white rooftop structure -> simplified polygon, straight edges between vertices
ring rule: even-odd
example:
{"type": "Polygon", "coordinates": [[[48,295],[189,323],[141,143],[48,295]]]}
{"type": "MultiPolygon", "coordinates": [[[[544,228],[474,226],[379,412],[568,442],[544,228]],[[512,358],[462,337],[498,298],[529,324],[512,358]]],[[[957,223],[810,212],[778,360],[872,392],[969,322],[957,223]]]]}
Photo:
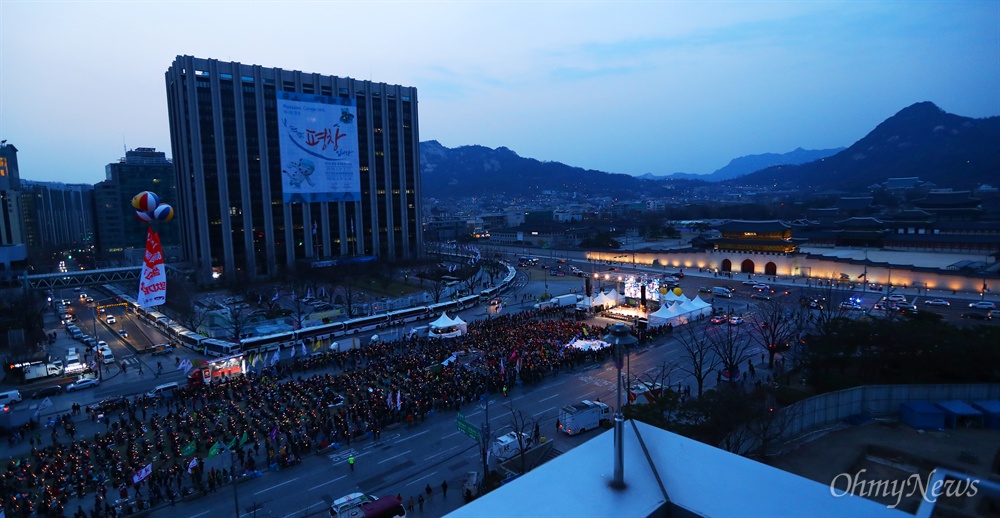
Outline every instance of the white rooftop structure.
{"type": "Polygon", "coordinates": [[[608,517],[691,516],[744,518],[749,516],[784,517],[903,517],[912,515],[860,497],[850,496],[834,497],[828,486],[631,419],[624,426],[624,490],[612,489],[614,431],[610,430],[538,467],[526,474],[452,512],[450,518],[478,518],[524,516],[608,517]]]}

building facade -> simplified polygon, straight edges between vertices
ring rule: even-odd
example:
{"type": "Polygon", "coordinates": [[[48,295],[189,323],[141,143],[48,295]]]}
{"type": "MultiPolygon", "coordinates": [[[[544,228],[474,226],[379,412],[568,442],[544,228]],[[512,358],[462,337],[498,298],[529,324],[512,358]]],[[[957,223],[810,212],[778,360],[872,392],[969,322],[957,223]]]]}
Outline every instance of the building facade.
{"type": "Polygon", "coordinates": [[[64,249],[89,247],[94,241],[94,219],[93,186],[86,184],[66,184],[59,182],[40,182],[23,180],[22,185],[22,206],[26,245],[33,252],[48,249],[64,249]]]}
{"type": "Polygon", "coordinates": [[[26,267],[27,248],[25,244],[25,236],[21,203],[21,185],[17,157],[17,148],[3,140],[0,144],[0,282],[6,283],[26,267]]]}
{"type": "Polygon", "coordinates": [[[266,277],[354,256],[376,256],[390,261],[417,257],[422,247],[417,92],[415,88],[332,76],[179,55],[165,74],[173,155],[178,188],[177,217],[185,258],[194,264],[200,283],[211,277],[233,279],[266,277]],[[323,112],[315,126],[300,113],[323,112]],[[332,106],[341,117],[323,125],[332,106]],[[336,179],[340,185],[325,184],[327,179],[336,179]],[[325,153],[331,149],[338,151],[337,157],[325,153]]]}
{"type": "Polygon", "coordinates": [[[0,246],[21,245],[25,244],[23,218],[21,207],[21,184],[17,159],[17,148],[4,140],[0,145],[0,246]]]}
{"type": "MultiPolygon", "coordinates": [[[[117,162],[105,166],[106,179],[94,185],[94,194],[97,218],[97,247],[102,256],[117,255],[129,248],[145,248],[147,225],[136,218],[134,209],[131,205],[132,198],[139,192],[150,191],[158,195],[162,203],[177,204],[177,193],[173,163],[164,153],[152,148],[137,148],[126,151],[126,155],[117,162]]],[[[163,247],[178,246],[180,242],[180,231],[175,220],[164,224],[154,223],[163,247]]]]}

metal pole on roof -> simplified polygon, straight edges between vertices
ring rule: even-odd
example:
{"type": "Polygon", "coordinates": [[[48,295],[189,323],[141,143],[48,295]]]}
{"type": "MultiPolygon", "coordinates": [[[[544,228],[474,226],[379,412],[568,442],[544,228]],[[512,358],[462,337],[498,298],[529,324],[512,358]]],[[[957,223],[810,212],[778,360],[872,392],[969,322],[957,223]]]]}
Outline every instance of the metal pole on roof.
{"type": "Polygon", "coordinates": [[[636,338],[632,336],[629,328],[624,323],[616,323],[601,340],[615,345],[615,363],[617,371],[617,407],[614,419],[614,470],[613,479],[611,484],[613,488],[621,489],[625,487],[623,471],[624,457],[624,418],[622,410],[622,369],[624,365],[625,348],[637,342],[636,338]]]}

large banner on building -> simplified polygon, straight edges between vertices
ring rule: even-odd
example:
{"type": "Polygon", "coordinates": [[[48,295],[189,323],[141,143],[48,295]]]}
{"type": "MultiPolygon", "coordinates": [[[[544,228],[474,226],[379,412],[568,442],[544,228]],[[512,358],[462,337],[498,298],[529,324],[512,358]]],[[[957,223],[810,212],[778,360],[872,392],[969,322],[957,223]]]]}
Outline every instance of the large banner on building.
{"type": "Polygon", "coordinates": [[[147,233],[146,246],[137,299],[137,305],[146,308],[164,304],[166,299],[166,274],[161,244],[158,234],[149,227],[147,233]]]}
{"type": "Polygon", "coordinates": [[[355,100],[320,95],[277,92],[277,102],[283,198],[284,202],[331,202],[360,201],[360,173],[355,100]]]}

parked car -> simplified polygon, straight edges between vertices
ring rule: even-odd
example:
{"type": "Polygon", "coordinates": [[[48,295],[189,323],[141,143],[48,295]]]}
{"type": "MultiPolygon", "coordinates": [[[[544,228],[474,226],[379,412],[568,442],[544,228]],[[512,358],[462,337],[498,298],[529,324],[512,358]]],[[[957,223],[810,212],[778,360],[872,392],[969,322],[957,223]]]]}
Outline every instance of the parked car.
{"type": "Polygon", "coordinates": [[[991,320],[992,316],[990,313],[968,312],[962,314],[961,317],[964,318],[978,320],[982,320],[986,321],[991,320]]]}
{"type": "Polygon", "coordinates": [[[751,280],[747,280],[742,282],[742,284],[745,286],[754,286],[759,283],[756,281],[751,280]]]}
{"type": "Polygon", "coordinates": [[[863,308],[860,305],[850,301],[845,301],[840,304],[840,309],[845,310],[855,311],[859,311],[863,308]]]}
{"type": "Polygon", "coordinates": [[[95,405],[94,409],[98,411],[106,412],[121,408],[126,407],[128,403],[128,397],[121,395],[111,396],[101,400],[95,405]]]}
{"type": "Polygon", "coordinates": [[[979,301],[968,304],[970,308],[991,310],[996,309],[995,303],[988,301],[979,301]]]}
{"type": "Polygon", "coordinates": [[[744,323],[744,321],[741,317],[737,316],[736,316],[729,318],[729,325],[740,325],[744,323]]]}
{"type": "Polygon", "coordinates": [[[750,298],[752,299],[765,300],[771,300],[771,296],[769,293],[765,292],[756,292],[751,294],[750,298]]]}
{"type": "Polygon", "coordinates": [[[173,353],[173,348],[171,345],[164,343],[160,344],[156,344],[150,347],[149,351],[152,356],[165,355],[169,355],[173,353]]]}
{"type": "Polygon", "coordinates": [[[70,384],[66,387],[66,392],[70,392],[84,389],[89,388],[94,388],[99,384],[99,380],[95,378],[81,378],[74,382],[70,384]]]}
{"type": "Polygon", "coordinates": [[[715,324],[722,324],[727,322],[728,321],[727,317],[723,316],[715,316],[710,319],[710,323],[715,324]]]}
{"type": "Polygon", "coordinates": [[[698,292],[701,293],[711,293],[712,291],[710,287],[707,287],[703,286],[698,288],[698,292]]]}
{"type": "Polygon", "coordinates": [[[32,399],[41,399],[46,397],[53,396],[61,394],[63,390],[62,386],[58,385],[52,385],[54,386],[45,387],[40,389],[36,391],[31,395],[32,399]]]}
{"type": "Polygon", "coordinates": [[[948,301],[941,299],[929,299],[924,301],[924,305],[935,306],[950,306],[950,303],[948,301]]]}

